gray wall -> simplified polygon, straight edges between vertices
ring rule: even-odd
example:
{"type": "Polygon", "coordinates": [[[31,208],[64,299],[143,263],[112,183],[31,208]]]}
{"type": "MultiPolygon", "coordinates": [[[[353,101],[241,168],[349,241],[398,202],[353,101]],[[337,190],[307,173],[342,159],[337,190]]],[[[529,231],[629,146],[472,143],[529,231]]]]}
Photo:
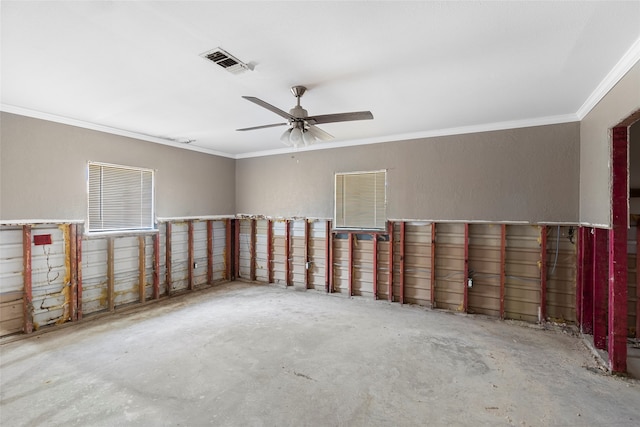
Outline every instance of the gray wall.
{"type": "Polygon", "coordinates": [[[156,216],[161,217],[220,215],[235,215],[235,160],[66,125],[2,112],[0,119],[0,220],[85,220],[87,207],[86,182],[87,160],[156,169],[156,216]]]}
{"type": "Polygon", "coordinates": [[[581,122],[580,129],[581,140],[580,153],[580,221],[586,225],[600,225],[607,226],[611,225],[610,212],[610,141],[609,130],[632,113],[640,108],[640,63],[637,63],[609,92],[587,115],[581,122]]]}
{"type": "Polygon", "coordinates": [[[392,219],[491,221],[560,222],[577,222],[579,193],[579,122],[545,126],[343,148],[238,160],[236,166],[236,206],[239,213],[280,217],[299,216],[329,218],[333,216],[333,177],[336,172],[388,169],[387,216],[392,219]]]}

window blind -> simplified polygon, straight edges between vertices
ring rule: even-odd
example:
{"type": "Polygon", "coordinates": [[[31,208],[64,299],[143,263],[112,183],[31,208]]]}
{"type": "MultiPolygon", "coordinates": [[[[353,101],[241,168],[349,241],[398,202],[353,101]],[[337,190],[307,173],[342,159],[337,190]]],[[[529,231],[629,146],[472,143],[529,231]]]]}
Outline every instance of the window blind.
{"type": "Polygon", "coordinates": [[[336,228],[375,229],[384,229],[386,221],[386,171],[376,171],[372,172],[338,173],[335,176],[335,208],[334,223],[336,228]]]}
{"type": "Polygon", "coordinates": [[[140,230],[154,228],[154,174],[153,170],[112,165],[89,162],[88,202],[88,231],[140,230]]]}

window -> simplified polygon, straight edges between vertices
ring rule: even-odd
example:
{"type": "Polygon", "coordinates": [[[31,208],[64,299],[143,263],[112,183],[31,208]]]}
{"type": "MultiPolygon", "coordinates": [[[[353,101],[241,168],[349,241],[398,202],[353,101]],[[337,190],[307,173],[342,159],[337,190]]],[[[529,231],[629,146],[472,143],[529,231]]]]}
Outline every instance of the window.
{"type": "Polygon", "coordinates": [[[89,162],[88,167],[88,232],[127,230],[146,230],[154,228],[154,170],[114,165],[101,163],[89,162]]]}
{"type": "Polygon", "coordinates": [[[335,174],[335,201],[334,224],[335,228],[352,229],[384,229],[386,220],[386,170],[381,171],[340,173],[335,174]]]}

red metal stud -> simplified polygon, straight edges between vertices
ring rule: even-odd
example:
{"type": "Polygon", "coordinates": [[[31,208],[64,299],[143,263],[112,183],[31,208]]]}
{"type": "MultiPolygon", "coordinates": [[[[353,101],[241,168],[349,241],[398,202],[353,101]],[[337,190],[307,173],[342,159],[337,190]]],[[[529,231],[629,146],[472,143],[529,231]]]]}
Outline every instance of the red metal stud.
{"type": "Polygon", "coordinates": [[[546,252],[547,244],[547,226],[542,226],[540,229],[541,236],[540,253],[540,299],[539,303],[540,311],[540,322],[546,322],[546,307],[547,271],[547,250],[546,252]]]}
{"type": "Polygon", "coordinates": [[[608,343],[608,351],[610,368],[614,372],[626,373],[627,343],[627,246],[628,210],[628,131],[627,127],[617,127],[612,130],[612,145],[611,149],[612,157],[611,168],[612,172],[611,191],[611,209],[612,227],[609,231],[609,256],[608,343]]]}
{"type": "Polygon", "coordinates": [[[33,332],[34,325],[33,320],[32,286],[32,273],[31,226],[27,225],[23,225],[23,285],[24,289],[23,306],[23,329],[26,334],[33,332]]]}
{"type": "Polygon", "coordinates": [[[393,221],[388,223],[389,247],[389,261],[388,259],[389,264],[388,279],[388,301],[393,303],[393,272],[394,262],[393,255],[394,233],[394,225],[393,221]]]}
{"type": "Polygon", "coordinates": [[[595,228],[593,235],[593,257],[592,261],[593,277],[592,281],[593,291],[593,334],[594,346],[599,349],[606,349],[607,321],[607,309],[606,302],[608,283],[608,259],[607,230],[595,228]]]}
{"type": "Polygon", "coordinates": [[[405,288],[405,242],[406,228],[406,224],[403,220],[400,224],[400,239],[399,243],[400,249],[400,268],[399,277],[400,295],[399,300],[400,304],[404,304],[405,288]]]}

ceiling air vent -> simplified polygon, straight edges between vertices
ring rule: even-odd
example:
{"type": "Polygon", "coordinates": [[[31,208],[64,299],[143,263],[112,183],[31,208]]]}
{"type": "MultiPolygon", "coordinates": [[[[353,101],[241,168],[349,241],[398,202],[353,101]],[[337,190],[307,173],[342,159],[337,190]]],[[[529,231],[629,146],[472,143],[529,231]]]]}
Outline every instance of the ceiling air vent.
{"type": "Polygon", "coordinates": [[[206,59],[220,66],[233,74],[237,74],[245,71],[251,68],[247,65],[227,52],[220,48],[217,48],[203,53],[202,52],[201,56],[206,59]]]}

